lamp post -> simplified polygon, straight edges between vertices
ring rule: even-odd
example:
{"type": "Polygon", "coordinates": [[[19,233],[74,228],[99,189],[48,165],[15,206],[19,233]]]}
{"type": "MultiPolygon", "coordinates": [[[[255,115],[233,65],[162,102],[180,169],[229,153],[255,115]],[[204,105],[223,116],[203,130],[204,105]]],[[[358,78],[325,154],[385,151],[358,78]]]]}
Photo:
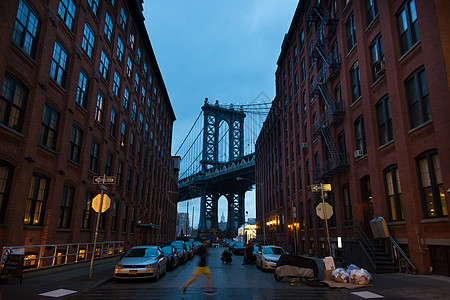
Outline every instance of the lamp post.
{"type": "Polygon", "coordinates": [[[263,210],[262,216],[263,218],[263,244],[265,247],[266,243],[266,237],[265,230],[266,226],[265,221],[265,211],[264,192],[264,185],[253,180],[245,178],[240,177],[236,177],[237,182],[238,181],[241,180],[246,180],[255,184],[261,186],[261,195],[263,210]]]}

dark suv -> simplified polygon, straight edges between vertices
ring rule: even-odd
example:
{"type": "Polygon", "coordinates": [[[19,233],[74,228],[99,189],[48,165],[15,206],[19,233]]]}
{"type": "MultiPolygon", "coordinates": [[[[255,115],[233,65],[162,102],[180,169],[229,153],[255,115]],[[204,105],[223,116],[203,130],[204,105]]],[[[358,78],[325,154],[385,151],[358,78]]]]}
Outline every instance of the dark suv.
{"type": "Polygon", "coordinates": [[[189,259],[188,255],[188,251],[185,242],[181,240],[173,241],[173,242],[170,244],[176,247],[179,258],[179,263],[182,264],[186,263],[189,259]]]}

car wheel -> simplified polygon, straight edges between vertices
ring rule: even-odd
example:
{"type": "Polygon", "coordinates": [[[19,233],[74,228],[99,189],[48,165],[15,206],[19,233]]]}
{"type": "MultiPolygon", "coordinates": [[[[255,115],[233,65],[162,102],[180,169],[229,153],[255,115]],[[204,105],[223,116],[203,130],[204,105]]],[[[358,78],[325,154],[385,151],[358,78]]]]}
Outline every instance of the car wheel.
{"type": "Polygon", "coordinates": [[[160,278],[160,268],[158,267],[155,277],[155,281],[158,281],[160,278]]]}

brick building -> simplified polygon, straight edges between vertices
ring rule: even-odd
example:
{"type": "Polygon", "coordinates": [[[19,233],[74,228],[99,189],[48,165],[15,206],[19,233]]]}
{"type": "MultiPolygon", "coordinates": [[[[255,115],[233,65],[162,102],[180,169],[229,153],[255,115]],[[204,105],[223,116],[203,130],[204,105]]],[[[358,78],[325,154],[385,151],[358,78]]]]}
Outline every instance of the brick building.
{"type": "MultiPolygon", "coordinates": [[[[322,0],[299,2],[289,30],[285,37],[277,64],[276,79],[276,97],[271,111],[260,134],[256,147],[257,215],[259,240],[265,223],[266,239],[303,253],[322,255],[326,253],[327,241],[325,223],[315,215],[315,207],[321,200],[320,193],[312,192],[311,185],[330,182],[333,191],[326,193],[326,201],[334,207],[334,213],[329,222],[332,251],[337,258],[344,256],[346,263],[360,263],[381,271],[383,266],[370,264],[371,250],[361,246],[366,241],[373,244],[370,222],[374,217],[383,217],[393,238],[421,273],[432,272],[450,276],[450,224],[448,216],[450,183],[450,135],[447,129],[450,120],[449,91],[450,51],[450,36],[447,29],[450,24],[450,3],[442,0],[396,0],[390,1],[322,0]],[[345,239],[342,251],[337,248],[337,237],[345,239]]],[[[377,240],[389,253],[394,249],[392,240],[388,238],[377,240]]]]}
{"type": "Polygon", "coordinates": [[[92,242],[97,218],[89,203],[99,191],[99,185],[93,183],[93,177],[103,175],[116,176],[116,184],[109,184],[107,193],[111,199],[111,206],[100,218],[99,241],[124,241],[126,249],[137,244],[137,224],[152,224],[140,233],[140,243],[155,243],[175,238],[177,175],[171,155],[172,130],[175,117],[144,23],[142,1],[134,0],[14,0],[0,2],[2,17],[0,21],[0,81],[2,85],[0,102],[0,246],[78,243],[92,242]]]}

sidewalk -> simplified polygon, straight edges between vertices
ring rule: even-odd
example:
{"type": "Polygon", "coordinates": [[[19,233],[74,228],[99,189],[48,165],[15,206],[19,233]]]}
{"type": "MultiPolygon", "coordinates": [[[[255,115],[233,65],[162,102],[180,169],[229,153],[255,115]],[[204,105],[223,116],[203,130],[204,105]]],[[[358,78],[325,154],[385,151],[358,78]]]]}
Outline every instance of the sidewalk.
{"type": "MultiPolygon", "coordinates": [[[[92,280],[89,280],[89,276],[90,266],[64,271],[60,271],[49,274],[23,278],[22,283],[17,279],[13,281],[3,282],[0,286],[0,300],[17,299],[50,299],[50,296],[39,296],[40,294],[62,289],[73,291],[77,293],[81,293],[106,283],[113,280],[114,268],[116,261],[93,265],[92,280]]],[[[69,293],[62,291],[62,294],[69,293]]]]}

